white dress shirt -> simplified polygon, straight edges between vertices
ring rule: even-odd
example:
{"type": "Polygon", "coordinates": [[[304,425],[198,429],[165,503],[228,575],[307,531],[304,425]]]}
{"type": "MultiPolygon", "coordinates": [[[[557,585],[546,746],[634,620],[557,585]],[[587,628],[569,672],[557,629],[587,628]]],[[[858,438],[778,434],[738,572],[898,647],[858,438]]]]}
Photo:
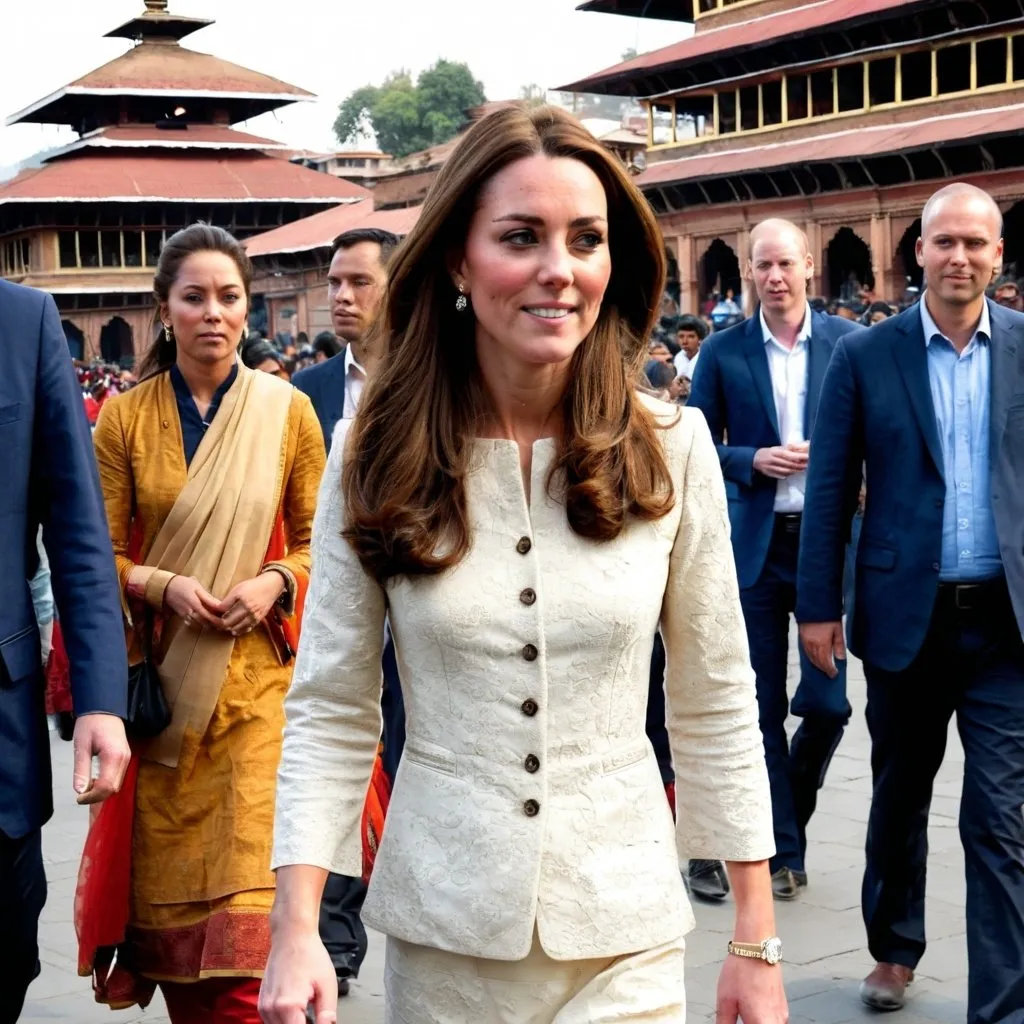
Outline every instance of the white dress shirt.
{"type": "MultiPolygon", "coordinates": [[[[761,310],[760,320],[772,382],[779,429],[780,442],[784,445],[807,441],[804,428],[808,373],[808,340],[811,334],[811,311],[808,304],[802,327],[792,348],[788,348],[774,337],[761,310]]],[[[778,513],[799,513],[803,511],[806,482],[806,471],[778,481],[774,510],[778,513]]]]}
{"type": "Polygon", "coordinates": [[[366,379],[366,373],[364,369],[354,356],[351,344],[346,346],[344,359],[345,377],[345,395],[343,413],[343,418],[350,420],[355,417],[366,379]]]}
{"type": "Polygon", "coordinates": [[[674,364],[676,369],[677,375],[691,381],[700,352],[698,350],[691,359],[682,348],[674,359],[674,364]]]}

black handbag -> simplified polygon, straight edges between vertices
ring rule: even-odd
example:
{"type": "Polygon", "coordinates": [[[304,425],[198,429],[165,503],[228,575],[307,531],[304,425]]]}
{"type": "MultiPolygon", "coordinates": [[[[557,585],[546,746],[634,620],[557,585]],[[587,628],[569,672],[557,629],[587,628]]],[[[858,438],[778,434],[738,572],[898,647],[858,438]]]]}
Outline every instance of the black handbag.
{"type": "Polygon", "coordinates": [[[128,694],[127,731],[133,739],[151,739],[159,735],[171,723],[171,714],[152,655],[153,615],[147,610],[143,646],[143,662],[129,668],[128,683],[128,694]]]}

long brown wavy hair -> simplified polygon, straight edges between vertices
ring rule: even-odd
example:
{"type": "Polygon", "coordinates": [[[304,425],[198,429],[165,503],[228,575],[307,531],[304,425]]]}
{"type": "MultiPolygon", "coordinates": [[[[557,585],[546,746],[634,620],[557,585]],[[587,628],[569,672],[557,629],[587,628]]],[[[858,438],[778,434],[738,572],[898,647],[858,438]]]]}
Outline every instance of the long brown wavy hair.
{"type": "Polygon", "coordinates": [[[502,109],[484,117],[465,134],[431,187],[417,223],[391,259],[386,296],[374,327],[386,355],[367,387],[347,442],[343,481],[347,537],[367,571],[382,583],[393,577],[437,574],[459,563],[472,544],[464,484],[470,447],[490,408],[477,363],[474,316],[456,311],[452,272],[462,254],[481,190],[492,177],[515,161],[540,154],[580,160],[598,176],[607,196],[612,272],[597,323],[573,355],[561,410],[563,426],[548,486],[558,477],[563,483],[568,522],[576,534],[604,542],[619,535],[630,516],[643,520],[658,519],[669,512],[675,499],[654,418],[636,397],[649,335],[657,318],[665,281],[664,243],[652,211],[619,162],[573,117],[559,108],[502,109]]]}

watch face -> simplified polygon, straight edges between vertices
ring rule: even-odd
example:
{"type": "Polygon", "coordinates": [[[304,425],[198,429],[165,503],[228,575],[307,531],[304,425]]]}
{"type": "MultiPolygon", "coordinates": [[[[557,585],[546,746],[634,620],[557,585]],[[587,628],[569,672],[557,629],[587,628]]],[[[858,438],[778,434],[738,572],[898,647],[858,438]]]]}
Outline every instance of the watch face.
{"type": "Polygon", "coordinates": [[[782,941],[778,938],[772,938],[765,941],[763,945],[763,957],[766,962],[771,965],[778,965],[782,960],[782,941]]]}

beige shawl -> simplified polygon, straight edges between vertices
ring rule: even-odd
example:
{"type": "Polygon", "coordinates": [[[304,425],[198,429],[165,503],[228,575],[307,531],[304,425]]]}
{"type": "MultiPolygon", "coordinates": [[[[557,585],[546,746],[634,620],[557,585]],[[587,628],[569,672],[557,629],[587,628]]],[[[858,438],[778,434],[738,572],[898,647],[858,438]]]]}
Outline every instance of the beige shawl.
{"type": "MultiPolygon", "coordinates": [[[[204,437],[189,468],[187,481],[146,556],[146,565],[166,579],[168,573],[195,577],[214,597],[223,598],[237,583],[260,574],[275,523],[283,487],[282,470],[292,389],[274,377],[239,365],[237,379],[223,398],[217,414],[204,437]]],[[[173,716],[169,728],[145,746],[142,757],[169,767],[177,767],[186,728],[204,734],[213,714],[233,651],[234,637],[208,628],[188,627],[176,616],[167,619],[156,655],[160,679],[173,716]]]]}

